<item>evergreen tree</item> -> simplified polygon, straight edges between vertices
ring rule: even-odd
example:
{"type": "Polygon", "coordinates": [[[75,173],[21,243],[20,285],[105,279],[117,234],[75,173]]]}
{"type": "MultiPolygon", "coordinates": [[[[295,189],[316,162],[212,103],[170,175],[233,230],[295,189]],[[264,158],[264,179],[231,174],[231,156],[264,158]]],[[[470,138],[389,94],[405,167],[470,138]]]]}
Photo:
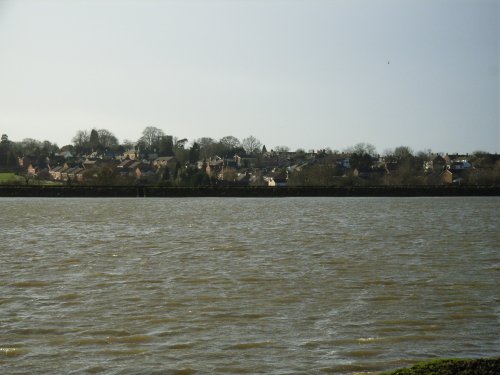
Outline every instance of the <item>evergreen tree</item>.
{"type": "Polygon", "coordinates": [[[99,145],[100,145],[99,139],[99,135],[97,130],[93,128],[90,134],[90,138],[89,140],[92,151],[96,151],[97,150],[99,145]]]}
{"type": "Polygon", "coordinates": [[[200,156],[200,145],[196,142],[194,142],[189,152],[189,162],[192,164],[196,163],[199,160],[200,156]]]}
{"type": "Polygon", "coordinates": [[[173,145],[174,147],[173,140],[173,136],[169,135],[165,135],[167,136],[162,136],[159,142],[159,146],[158,153],[159,156],[173,156],[174,154],[173,145]]]}

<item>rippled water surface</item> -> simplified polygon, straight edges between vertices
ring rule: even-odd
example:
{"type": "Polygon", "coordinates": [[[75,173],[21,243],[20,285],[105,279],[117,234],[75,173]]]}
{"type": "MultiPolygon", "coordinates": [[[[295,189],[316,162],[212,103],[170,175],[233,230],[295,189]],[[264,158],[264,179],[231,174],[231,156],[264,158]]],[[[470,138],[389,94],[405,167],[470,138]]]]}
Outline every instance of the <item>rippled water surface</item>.
{"type": "Polygon", "coordinates": [[[374,372],[404,366],[427,358],[498,356],[500,345],[500,198],[416,198],[152,199],[0,199],[0,373],[209,374],[296,374],[374,372]]]}

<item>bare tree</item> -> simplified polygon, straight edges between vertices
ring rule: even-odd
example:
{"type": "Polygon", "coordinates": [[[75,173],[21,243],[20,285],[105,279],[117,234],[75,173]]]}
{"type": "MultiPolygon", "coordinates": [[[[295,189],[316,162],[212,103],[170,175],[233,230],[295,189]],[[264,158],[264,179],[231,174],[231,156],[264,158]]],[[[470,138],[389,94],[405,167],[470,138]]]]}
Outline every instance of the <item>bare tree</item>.
{"type": "Polygon", "coordinates": [[[247,154],[258,153],[260,150],[262,146],[260,141],[256,138],[254,136],[250,135],[249,137],[243,139],[242,144],[242,146],[247,154]]]}
{"type": "Polygon", "coordinates": [[[131,140],[127,139],[124,139],[122,143],[122,145],[126,150],[130,150],[134,148],[135,146],[135,142],[131,140]]]}
{"type": "Polygon", "coordinates": [[[230,150],[241,146],[239,139],[233,136],[226,136],[222,138],[219,141],[225,148],[230,150]]]}
{"type": "Polygon", "coordinates": [[[199,145],[200,151],[200,156],[203,160],[204,159],[214,156],[216,152],[216,141],[213,139],[209,137],[203,137],[194,141],[199,145]]]}
{"type": "Polygon", "coordinates": [[[274,149],[275,152],[278,153],[286,153],[290,151],[289,147],[287,146],[276,146],[274,149]]]}
{"type": "Polygon", "coordinates": [[[411,148],[407,146],[399,146],[394,150],[393,154],[396,158],[405,159],[413,156],[413,152],[411,148]]]}
{"type": "Polygon", "coordinates": [[[74,145],[77,149],[87,147],[88,144],[90,140],[90,134],[88,131],[84,130],[78,130],[76,134],[72,139],[72,141],[74,145]]]}
{"type": "Polygon", "coordinates": [[[373,157],[377,155],[375,146],[369,143],[365,143],[361,142],[345,150],[348,152],[354,153],[360,155],[368,155],[373,157]]]}
{"type": "Polygon", "coordinates": [[[109,131],[105,129],[100,129],[98,130],[97,131],[98,135],[99,143],[105,148],[115,147],[118,146],[118,140],[114,134],[109,131]]]}
{"type": "Polygon", "coordinates": [[[142,134],[143,134],[139,141],[144,143],[144,144],[148,150],[153,151],[153,149],[158,147],[159,142],[161,139],[165,134],[164,134],[163,130],[160,129],[155,127],[149,126],[144,129],[142,134]]]}

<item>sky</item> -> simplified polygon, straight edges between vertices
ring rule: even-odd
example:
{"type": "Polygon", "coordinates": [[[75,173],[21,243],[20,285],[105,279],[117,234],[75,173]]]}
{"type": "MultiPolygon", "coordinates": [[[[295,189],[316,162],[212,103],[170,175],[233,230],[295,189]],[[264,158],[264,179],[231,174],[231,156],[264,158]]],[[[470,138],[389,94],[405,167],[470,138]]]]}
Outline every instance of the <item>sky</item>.
{"type": "Polygon", "coordinates": [[[107,129],[123,140],[137,140],[146,126],[160,127],[166,134],[191,141],[203,137],[219,138],[230,135],[241,139],[253,134],[268,148],[285,145],[291,148],[344,150],[360,142],[373,144],[380,153],[404,145],[416,151],[459,153],[478,151],[500,152],[500,27],[500,0],[187,0],[177,1],[143,0],[0,0],[0,132],[15,141],[31,138],[54,142],[61,146],[69,144],[78,130],[107,129]]]}

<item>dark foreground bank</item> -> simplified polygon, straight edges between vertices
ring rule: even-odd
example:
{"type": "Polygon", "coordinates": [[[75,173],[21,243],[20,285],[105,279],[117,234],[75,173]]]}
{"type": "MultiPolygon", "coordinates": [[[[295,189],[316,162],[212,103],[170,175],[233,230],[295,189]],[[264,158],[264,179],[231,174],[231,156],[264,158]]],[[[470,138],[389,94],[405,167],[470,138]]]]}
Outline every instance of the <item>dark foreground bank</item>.
{"type": "Polygon", "coordinates": [[[324,196],[339,197],[401,197],[438,196],[500,196],[500,187],[482,186],[432,186],[412,187],[404,186],[376,187],[260,187],[214,186],[188,187],[134,186],[30,186],[0,185],[0,197],[7,197],[316,197],[324,196]]]}
{"type": "Polygon", "coordinates": [[[438,375],[496,375],[500,374],[500,358],[494,359],[476,359],[472,360],[446,359],[420,363],[410,368],[397,370],[383,373],[383,375],[427,375],[431,374],[438,375]]]}

